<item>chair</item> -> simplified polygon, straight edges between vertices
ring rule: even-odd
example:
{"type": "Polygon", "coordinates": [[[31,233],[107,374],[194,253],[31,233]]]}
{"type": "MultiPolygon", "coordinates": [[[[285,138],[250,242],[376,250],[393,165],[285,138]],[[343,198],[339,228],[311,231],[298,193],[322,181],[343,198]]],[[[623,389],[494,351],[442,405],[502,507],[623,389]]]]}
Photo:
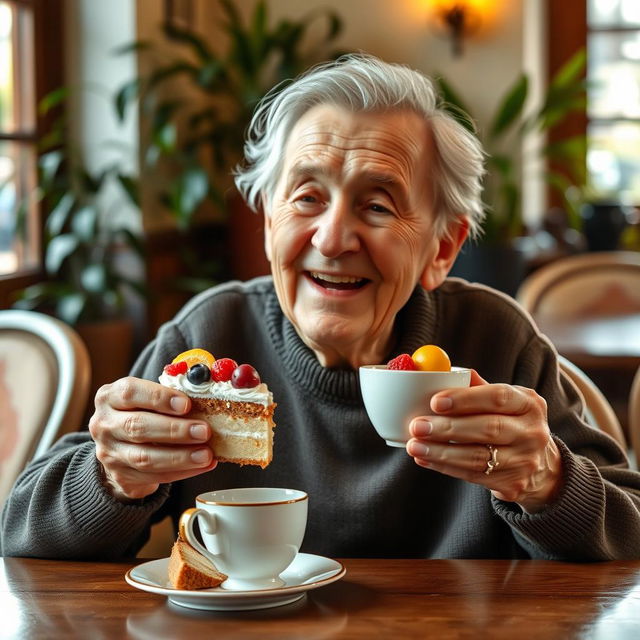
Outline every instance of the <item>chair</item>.
{"type": "Polygon", "coordinates": [[[628,448],[628,444],[623,430],[613,408],[598,387],[584,371],[561,354],[558,358],[561,371],[571,380],[583,399],[586,412],[586,419],[589,424],[600,429],[615,439],[626,452],[628,448]]]}
{"type": "Polygon", "coordinates": [[[551,317],[558,318],[591,317],[636,313],[640,312],[640,252],[622,251],[613,251],[574,255],[562,258],[540,268],[527,277],[516,292],[516,300],[536,319],[551,317]]]}
{"type": "Polygon", "coordinates": [[[629,402],[629,414],[628,423],[629,435],[632,447],[634,451],[639,468],[640,466],[640,366],[634,377],[631,388],[629,402]]]}
{"type": "Polygon", "coordinates": [[[42,455],[64,432],[76,430],[81,426],[89,391],[91,369],[88,351],[74,329],[54,318],[37,312],[17,310],[0,310],[0,504],[4,501],[17,476],[31,459],[42,455]]]}

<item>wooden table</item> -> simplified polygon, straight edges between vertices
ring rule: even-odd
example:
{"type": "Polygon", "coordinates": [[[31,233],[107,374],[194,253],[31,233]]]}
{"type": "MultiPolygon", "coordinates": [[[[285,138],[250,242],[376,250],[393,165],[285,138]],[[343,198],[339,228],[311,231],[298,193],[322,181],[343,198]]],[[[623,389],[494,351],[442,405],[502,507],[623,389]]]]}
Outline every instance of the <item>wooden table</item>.
{"type": "Polygon", "coordinates": [[[278,608],[239,612],[204,612],[177,607],[162,596],[140,591],[126,584],[123,573],[139,561],[128,563],[89,563],[32,559],[0,558],[0,638],[38,639],[79,638],[160,640],[166,638],[195,640],[201,638],[270,640],[348,638],[375,639],[430,638],[445,640],[452,638],[567,639],[578,638],[623,640],[640,638],[640,561],[587,564],[572,564],[541,561],[474,560],[344,560],[348,574],[339,581],[308,593],[301,601],[278,608]]]}
{"type": "Polygon", "coordinates": [[[537,320],[538,325],[556,347],[558,351],[583,369],[598,368],[635,371],[640,365],[640,313],[620,316],[606,316],[581,319],[572,318],[566,320],[541,318],[537,320]]]}

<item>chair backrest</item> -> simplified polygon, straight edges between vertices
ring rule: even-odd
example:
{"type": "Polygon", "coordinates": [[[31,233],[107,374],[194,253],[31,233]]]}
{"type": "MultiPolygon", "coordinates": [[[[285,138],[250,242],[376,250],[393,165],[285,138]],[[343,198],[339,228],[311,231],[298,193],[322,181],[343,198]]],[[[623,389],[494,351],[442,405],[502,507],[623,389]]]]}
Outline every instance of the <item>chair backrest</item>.
{"type": "Polygon", "coordinates": [[[640,312],[640,252],[613,251],[574,255],[559,259],[533,272],[521,285],[516,294],[517,301],[536,318],[549,317],[563,318],[629,314],[640,312]]]}
{"type": "Polygon", "coordinates": [[[637,464],[640,469],[640,366],[634,377],[630,391],[628,428],[632,447],[635,453],[637,464]]]}
{"type": "Polygon", "coordinates": [[[629,446],[621,425],[611,405],[595,383],[585,372],[572,362],[563,356],[558,356],[560,369],[574,384],[584,401],[587,422],[593,426],[600,429],[615,439],[626,452],[629,446]]]}
{"type": "Polygon", "coordinates": [[[80,429],[89,389],[91,371],[89,356],[85,345],[73,329],[55,318],[37,312],[17,310],[0,310],[0,505],[3,501],[17,476],[31,459],[42,454],[65,432],[80,429]]]}

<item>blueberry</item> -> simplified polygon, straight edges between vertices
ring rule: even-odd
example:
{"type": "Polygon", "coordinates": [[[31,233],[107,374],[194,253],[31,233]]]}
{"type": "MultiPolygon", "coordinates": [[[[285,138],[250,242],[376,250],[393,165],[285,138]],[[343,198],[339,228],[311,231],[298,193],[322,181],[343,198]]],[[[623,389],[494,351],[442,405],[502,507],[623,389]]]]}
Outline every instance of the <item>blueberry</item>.
{"type": "Polygon", "coordinates": [[[187,374],[187,378],[192,384],[196,385],[200,385],[205,383],[209,381],[211,377],[211,370],[206,365],[202,364],[195,364],[189,369],[187,374]]]}

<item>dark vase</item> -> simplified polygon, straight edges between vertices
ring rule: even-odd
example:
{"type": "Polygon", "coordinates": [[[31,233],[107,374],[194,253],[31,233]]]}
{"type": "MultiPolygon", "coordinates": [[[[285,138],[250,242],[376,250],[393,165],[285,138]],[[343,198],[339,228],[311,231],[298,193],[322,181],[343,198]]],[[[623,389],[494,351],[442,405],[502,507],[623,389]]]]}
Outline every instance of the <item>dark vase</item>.
{"type": "Polygon", "coordinates": [[[618,249],[621,235],[628,223],[626,208],[618,203],[585,203],[581,208],[580,212],[582,223],[583,231],[587,245],[588,251],[610,251],[618,249]]]}
{"type": "Polygon", "coordinates": [[[471,282],[481,283],[501,291],[514,297],[526,273],[526,259],[525,252],[517,246],[467,243],[460,252],[449,275],[463,278],[471,282]]]}

